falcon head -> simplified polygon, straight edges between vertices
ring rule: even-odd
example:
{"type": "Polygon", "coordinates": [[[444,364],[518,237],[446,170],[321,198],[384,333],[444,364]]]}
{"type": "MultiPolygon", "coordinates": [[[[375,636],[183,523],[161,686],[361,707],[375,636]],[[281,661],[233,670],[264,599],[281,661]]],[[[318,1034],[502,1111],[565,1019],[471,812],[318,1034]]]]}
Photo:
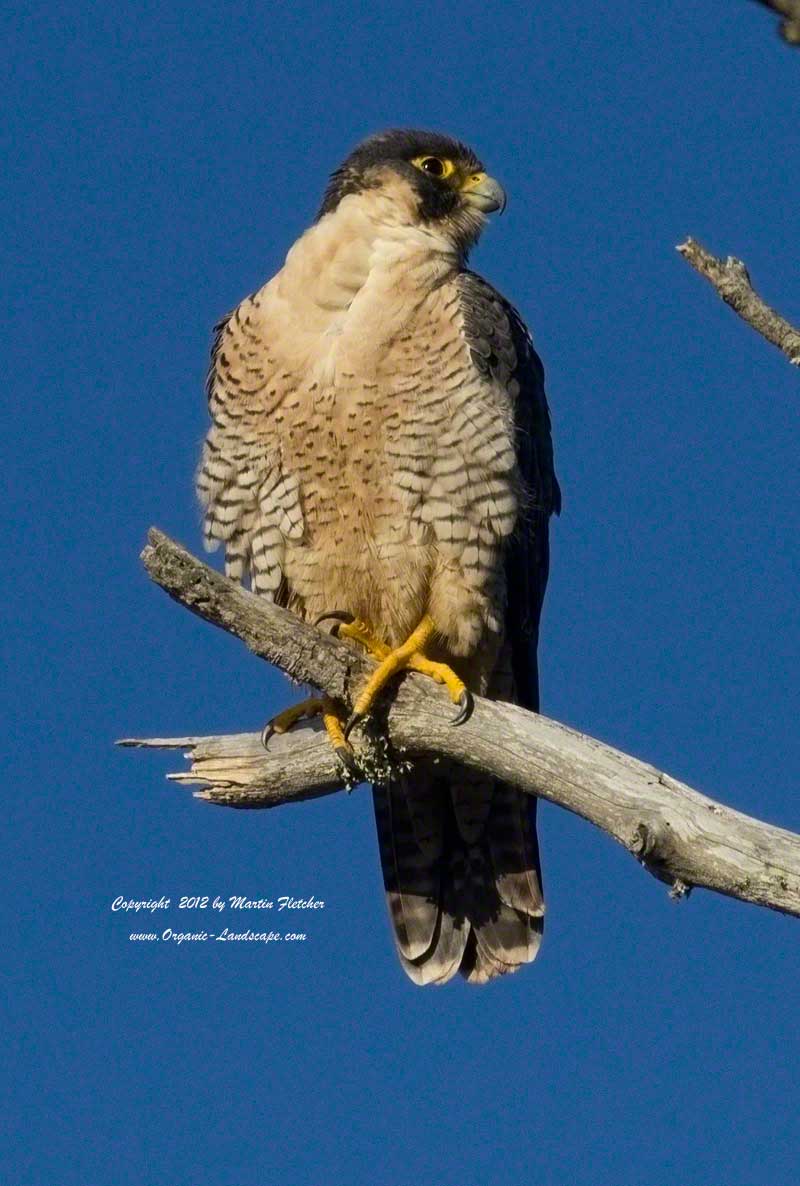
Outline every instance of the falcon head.
{"type": "Polygon", "coordinates": [[[373,135],[357,146],[331,176],[318,217],[322,217],[336,210],[343,198],[354,195],[379,192],[382,198],[395,206],[400,220],[443,232],[461,254],[465,254],[481,233],[487,213],[505,209],[506,196],[501,185],[486,173],[477,155],[464,144],[439,133],[408,129],[395,129],[373,135]]]}

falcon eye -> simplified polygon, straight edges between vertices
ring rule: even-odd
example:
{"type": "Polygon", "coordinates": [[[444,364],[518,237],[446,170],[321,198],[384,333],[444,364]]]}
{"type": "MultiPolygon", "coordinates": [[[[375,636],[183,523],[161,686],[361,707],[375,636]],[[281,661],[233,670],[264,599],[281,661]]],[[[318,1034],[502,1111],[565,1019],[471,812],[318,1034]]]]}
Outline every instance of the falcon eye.
{"type": "Polygon", "coordinates": [[[432,156],[425,156],[413,159],[412,164],[429,175],[438,178],[447,178],[455,171],[455,167],[452,161],[432,156]]]}

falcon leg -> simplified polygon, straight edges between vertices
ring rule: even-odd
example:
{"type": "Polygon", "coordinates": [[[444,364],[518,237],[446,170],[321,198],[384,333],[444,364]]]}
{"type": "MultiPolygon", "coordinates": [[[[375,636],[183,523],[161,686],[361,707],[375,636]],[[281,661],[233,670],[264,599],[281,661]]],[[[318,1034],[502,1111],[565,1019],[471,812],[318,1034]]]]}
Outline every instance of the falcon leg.
{"type": "Polygon", "coordinates": [[[284,734],[300,720],[310,718],[323,713],[323,697],[310,697],[284,710],[269,720],[262,731],[261,738],[264,749],[268,748],[269,742],[272,736],[284,734]]]}
{"type": "Polygon", "coordinates": [[[386,659],[391,652],[391,648],[373,635],[366,623],[343,611],[332,611],[321,616],[314,621],[315,627],[326,621],[332,620],[336,623],[331,631],[336,637],[348,639],[360,643],[371,656],[379,661],[386,659]]]}
{"type": "MultiPolygon", "coordinates": [[[[437,630],[430,615],[426,615],[416,629],[403,644],[393,650],[382,644],[371,652],[381,661],[356,700],[353,711],[344,729],[344,739],[348,738],[353,728],[369,714],[375,702],[389,680],[397,673],[409,670],[419,672],[428,676],[446,687],[453,702],[458,705],[460,710],[452,721],[455,726],[464,723],[472,711],[472,697],[464,683],[448,665],[430,660],[423,652],[437,630]]],[[[348,627],[339,627],[340,634],[348,627]]]]}
{"type": "Polygon", "coordinates": [[[300,720],[321,715],[328,737],[337,756],[352,777],[358,777],[359,771],[352,752],[345,735],[343,720],[336,702],[327,696],[308,698],[286,709],[267,722],[261,734],[262,745],[267,749],[272,736],[285,733],[300,720]]]}

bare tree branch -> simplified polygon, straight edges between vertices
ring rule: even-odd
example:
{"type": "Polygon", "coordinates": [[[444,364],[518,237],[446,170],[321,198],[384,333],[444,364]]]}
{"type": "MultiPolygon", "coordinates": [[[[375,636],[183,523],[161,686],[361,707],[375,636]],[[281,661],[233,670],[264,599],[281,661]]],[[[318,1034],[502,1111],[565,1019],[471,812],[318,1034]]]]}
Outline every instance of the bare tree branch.
{"type": "MultiPolygon", "coordinates": [[[[696,886],[800,916],[800,837],[722,806],[649,765],[556,722],[509,704],[477,699],[472,717],[457,729],[450,725],[452,706],[443,691],[419,675],[405,676],[385,717],[374,732],[355,734],[358,761],[367,780],[379,779],[389,768],[423,755],[456,760],[569,809],[607,832],[680,897],[696,886]]],[[[233,584],[155,529],[142,557],[150,576],[181,604],[243,640],[254,651],[295,677],[349,703],[352,693],[373,665],[348,645],[315,630],[291,614],[233,584]]],[[[255,733],[224,737],[130,740],[120,744],[189,750],[191,769],[171,777],[178,781],[204,783],[200,796],[213,802],[238,807],[267,807],[330,793],[342,785],[344,775],[326,739],[317,729],[304,727],[272,740],[270,753],[265,753],[255,733]]]]}
{"type": "Polygon", "coordinates": [[[779,26],[779,33],[788,44],[795,45],[800,45],[800,0],[756,0],[756,2],[785,18],[779,26]]]}
{"type": "Polygon", "coordinates": [[[168,780],[182,784],[204,784],[204,789],[194,792],[195,797],[221,805],[243,809],[266,808],[323,796],[342,789],[345,775],[321,726],[314,722],[303,722],[286,735],[276,735],[271,739],[269,752],[265,751],[258,733],[203,737],[124,739],[116,743],[123,747],[184,750],[191,759],[191,769],[167,775],[168,780]]]}
{"type": "Polygon", "coordinates": [[[698,242],[691,237],[677,247],[678,252],[703,276],[711,283],[721,297],[744,320],[761,335],[781,350],[789,359],[792,364],[800,366],[800,331],[783,318],[762,300],[753,289],[747,269],[743,262],[731,256],[724,262],[714,256],[698,242]]]}

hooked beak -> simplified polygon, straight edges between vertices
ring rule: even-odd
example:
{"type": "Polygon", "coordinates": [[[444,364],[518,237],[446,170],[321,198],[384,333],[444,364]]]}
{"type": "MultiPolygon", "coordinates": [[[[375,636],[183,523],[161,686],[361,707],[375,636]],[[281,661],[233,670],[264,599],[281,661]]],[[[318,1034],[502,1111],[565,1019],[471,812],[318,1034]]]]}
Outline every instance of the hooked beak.
{"type": "Polygon", "coordinates": [[[462,193],[466,202],[485,213],[498,211],[502,214],[507,202],[506,194],[499,182],[484,172],[480,172],[469,177],[462,187],[462,193]]]}

